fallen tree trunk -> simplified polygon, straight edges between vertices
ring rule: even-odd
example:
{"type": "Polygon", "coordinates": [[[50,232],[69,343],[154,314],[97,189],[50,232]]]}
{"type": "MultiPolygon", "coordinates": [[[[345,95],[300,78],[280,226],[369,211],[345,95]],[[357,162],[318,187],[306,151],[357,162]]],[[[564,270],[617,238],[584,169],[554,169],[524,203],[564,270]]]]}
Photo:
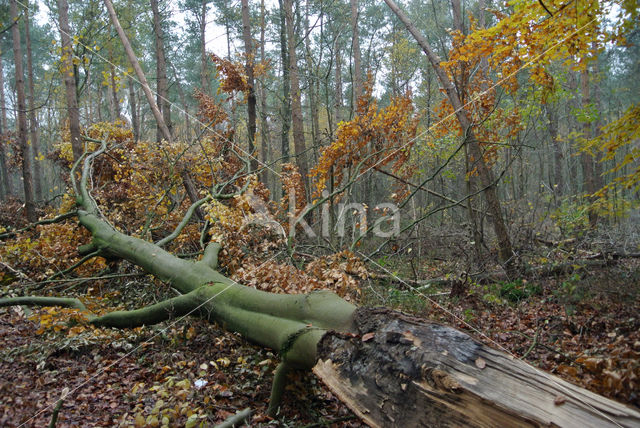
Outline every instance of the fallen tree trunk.
{"type": "MultiPolygon", "coordinates": [[[[127,328],[154,324],[173,317],[194,314],[216,322],[253,342],[278,351],[282,359],[274,378],[269,413],[275,413],[284,389],[286,374],[291,368],[312,369],[348,405],[367,423],[373,426],[577,426],[640,426],[640,412],[565,382],[508,355],[485,346],[460,331],[386,310],[359,309],[328,291],[297,295],[271,294],[241,285],[217,272],[219,243],[208,244],[202,259],[196,262],[180,259],[152,243],[121,233],[100,217],[97,206],[87,190],[91,161],[107,148],[104,142],[101,149],[85,158],[80,186],[76,186],[74,169],[71,174],[77,197],[79,222],[92,233],[93,240],[82,252],[127,260],[171,285],[181,295],[156,304],[131,311],[117,311],[98,317],[90,316],[95,325],[127,328]]],[[[21,297],[0,299],[0,305],[64,306],[84,310],[84,306],[79,299],[21,297]]]]}
{"type": "Polygon", "coordinates": [[[367,423],[373,427],[391,426],[430,427],[520,427],[524,426],[599,427],[640,426],[640,413],[533,367],[509,355],[486,346],[464,333],[450,327],[412,317],[386,309],[362,309],[357,310],[354,316],[356,335],[331,332],[325,335],[319,344],[318,361],[313,370],[342,401],[367,423]]]}

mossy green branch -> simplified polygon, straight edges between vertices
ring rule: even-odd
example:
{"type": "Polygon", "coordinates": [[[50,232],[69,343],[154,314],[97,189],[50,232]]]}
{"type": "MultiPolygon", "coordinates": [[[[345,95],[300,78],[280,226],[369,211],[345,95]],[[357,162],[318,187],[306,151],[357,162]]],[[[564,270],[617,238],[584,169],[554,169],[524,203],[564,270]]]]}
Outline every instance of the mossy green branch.
{"type": "Polygon", "coordinates": [[[73,298],[50,297],[42,296],[20,296],[22,297],[0,298],[0,307],[15,306],[21,305],[28,306],[40,306],[44,307],[49,306],[54,306],[77,309],[81,311],[87,311],[86,307],[79,299],[73,298]]]}

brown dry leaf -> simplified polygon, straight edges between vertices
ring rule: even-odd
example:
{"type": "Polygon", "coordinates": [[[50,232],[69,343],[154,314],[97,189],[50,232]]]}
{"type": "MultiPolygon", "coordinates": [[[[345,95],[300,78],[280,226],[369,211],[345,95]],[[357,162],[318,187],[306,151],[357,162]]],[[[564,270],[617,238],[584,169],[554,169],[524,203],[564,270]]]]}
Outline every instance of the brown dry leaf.
{"type": "Polygon", "coordinates": [[[362,336],[362,341],[365,342],[369,341],[370,340],[375,337],[375,333],[374,332],[370,332],[365,334],[362,336]]]}

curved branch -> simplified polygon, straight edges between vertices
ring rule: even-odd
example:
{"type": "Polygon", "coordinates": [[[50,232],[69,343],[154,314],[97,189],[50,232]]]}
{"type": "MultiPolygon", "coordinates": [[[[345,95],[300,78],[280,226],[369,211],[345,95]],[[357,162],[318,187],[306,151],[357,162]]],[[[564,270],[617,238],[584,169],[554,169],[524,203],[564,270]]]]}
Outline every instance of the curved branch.
{"type": "Polygon", "coordinates": [[[22,297],[0,298],[0,307],[15,306],[56,306],[70,308],[74,308],[83,311],[88,311],[86,307],[79,299],[73,298],[47,297],[45,296],[20,296],[22,297]]]}
{"type": "Polygon", "coordinates": [[[0,234],[0,240],[34,228],[39,225],[44,225],[56,223],[78,215],[76,211],[72,211],[67,213],[63,214],[51,219],[47,219],[38,221],[30,224],[23,228],[17,230],[4,232],[5,233],[0,234]]]}
{"type": "Polygon", "coordinates": [[[51,280],[55,279],[58,277],[66,274],[74,270],[89,260],[99,255],[100,254],[100,250],[96,250],[96,251],[86,255],[81,259],[77,262],[68,268],[62,271],[59,271],[47,279],[51,280]]]}
{"type": "Polygon", "coordinates": [[[156,242],[156,246],[157,245],[161,247],[169,243],[179,236],[181,232],[188,223],[198,208],[205,203],[212,199],[210,195],[197,201],[190,206],[181,221],[176,227],[172,233],[167,236],[156,242]]]}
{"type": "Polygon", "coordinates": [[[93,319],[91,323],[97,326],[105,327],[126,328],[133,328],[145,325],[153,325],[172,318],[178,316],[186,315],[193,311],[202,303],[199,297],[202,286],[186,294],[165,300],[156,304],[138,309],[129,311],[115,311],[93,319]]]}

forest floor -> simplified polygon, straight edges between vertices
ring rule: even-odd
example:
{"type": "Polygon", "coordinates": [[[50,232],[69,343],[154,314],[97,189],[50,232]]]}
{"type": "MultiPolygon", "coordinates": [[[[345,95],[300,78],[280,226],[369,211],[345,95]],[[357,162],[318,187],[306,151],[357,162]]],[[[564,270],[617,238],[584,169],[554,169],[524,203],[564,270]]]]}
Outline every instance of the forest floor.
{"type": "MultiPolygon", "coordinates": [[[[14,307],[0,310],[0,426],[40,427],[49,425],[53,404],[68,391],[58,415],[58,427],[119,426],[211,426],[249,406],[252,411],[250,426],[309,427],[363,427],[361,422],[312,375],[296,374],[287,388],[281,414],[273,419],[265,415],[271,380],[278,360],[273,352],[249,344],[240,337],[202,320],[185,319],[132,330],[97,329],[74,323],[71,311],[55,308],[25,309],[14,307]]],[[[640,405],[640,259],[619,259],[608,266],[578,269],[573,273],[544,278],[530,278],[481,284],[468,283],[464,297],[451,297],[446,286],[416,289],[379,274],[361,282],[360,303],[370,305],[382,304],[463,329],[479,340],[590,390],[632,406],[640,405]]],[[[97,285],[76,287],[77,296],[99,296],[103,304],[119,309],[154,302],[169,294],[146,276],[128,280],[125,288],[122,281],[101,282],[97,285]]],[[[421,266],[435,276],[452,269],[451,261],[421,266]]],[[[17,282],[2,287],[17,287],[17,282]]]]}

